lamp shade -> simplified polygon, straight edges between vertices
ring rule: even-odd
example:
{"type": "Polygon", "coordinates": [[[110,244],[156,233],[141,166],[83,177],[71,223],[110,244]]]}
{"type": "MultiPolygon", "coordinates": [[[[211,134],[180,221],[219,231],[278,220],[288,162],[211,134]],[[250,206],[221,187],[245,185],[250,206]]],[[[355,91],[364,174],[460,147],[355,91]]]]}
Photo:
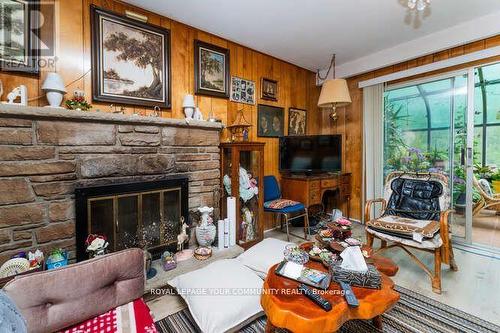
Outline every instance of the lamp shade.
{"type": "Polygon", "coordinates": [[[318,103],[318,107],[325,108],[331,108],[344,106],[352,102],[350,96],[347,81],[343,79],[331,79],[324,82],[321,91],[318,103]]]}
{"type": "Polygon", "coordinates": [[[66,92],[66,89],[63,81],[60,75],[57,73],[52,72],[47,75],[47,77],[44,82],[41,89],[45,91],[53,91],[66,92]]]}
{"type": "Polygon", "coordinates": [[[185,95],[183,101],[183,108],[188,108],[186,107],[194,108],[195,106],[194,96],[187,94],[189,95],[185,95]]]}

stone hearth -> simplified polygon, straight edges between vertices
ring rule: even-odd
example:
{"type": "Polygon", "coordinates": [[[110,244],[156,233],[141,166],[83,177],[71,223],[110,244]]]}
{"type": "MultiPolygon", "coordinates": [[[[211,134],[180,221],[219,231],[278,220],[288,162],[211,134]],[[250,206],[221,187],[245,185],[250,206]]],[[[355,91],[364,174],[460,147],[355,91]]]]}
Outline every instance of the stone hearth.
{"type": "Polygon", "coordinates": [[[75,245],[75,215],[74,188],[126,182],[146,181],[160,179],[170,175],[183,175],[189,178],[189,208],[193,209],[201,205],[218,206],[214,199],[214,191],[220,187],[219,145],[221,124],[193,121],[188,124],[183,120],[113,114],[101,112],[81,112],[61,109],[0,105],[0,264],[17,252],[39,248],[46,251],[56,247],[67,248],[74,259],[75,245]]]}

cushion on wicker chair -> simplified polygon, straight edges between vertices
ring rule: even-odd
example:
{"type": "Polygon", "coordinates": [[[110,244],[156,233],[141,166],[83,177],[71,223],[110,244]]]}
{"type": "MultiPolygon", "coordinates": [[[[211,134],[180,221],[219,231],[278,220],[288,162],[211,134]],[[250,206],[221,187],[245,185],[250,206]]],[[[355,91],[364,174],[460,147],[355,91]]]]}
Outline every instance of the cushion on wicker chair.
{"type": "Polygon", "coordinates": [[[366,223],[368,227],[374,228],[382,232],[385,231],[401,234],[401,237],[411,239],[414,232],[421,234],[426,238],[433,238],[435,234],[439,232],[440,226],[439,222],[431,220],[419,220],[391,215],[385,215],[379,218],[371,220],[366,223]]]}
{"type": "Polygon", "coordinates": [[[412,247],[422,249],[428,249],[432,250],[440,247],[444,244],[439,233],[436,234],[433,238],[425,239],[422,242],[418,242],[414,240],[402,237],[399,237],[395,234],[389,234],[367,227],[366,231],[380,239],[390,242],[393,242],[412,247]]]}

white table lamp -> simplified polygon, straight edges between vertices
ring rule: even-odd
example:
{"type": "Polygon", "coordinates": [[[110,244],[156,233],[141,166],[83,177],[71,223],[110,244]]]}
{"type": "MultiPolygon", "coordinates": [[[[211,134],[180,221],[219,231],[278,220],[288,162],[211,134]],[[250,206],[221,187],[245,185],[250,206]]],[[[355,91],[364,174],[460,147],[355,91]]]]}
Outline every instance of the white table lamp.
{"type": "Polygon", "coordinates": [[[194,96],[189,94],[184,96],[183,105],[182,104],[186,118],[187,119],[192,119],[194,112],[195,108],[195,105],[194,96]]]}
{"type": "Polygon", "coordinates": [[[51,107],[60,107],[63,97],[66,92],[66,89],[63,81],[61,77],[58,73],[49,73],[43,84],[41,89],[46,92],[47,99],[51,107]]]}

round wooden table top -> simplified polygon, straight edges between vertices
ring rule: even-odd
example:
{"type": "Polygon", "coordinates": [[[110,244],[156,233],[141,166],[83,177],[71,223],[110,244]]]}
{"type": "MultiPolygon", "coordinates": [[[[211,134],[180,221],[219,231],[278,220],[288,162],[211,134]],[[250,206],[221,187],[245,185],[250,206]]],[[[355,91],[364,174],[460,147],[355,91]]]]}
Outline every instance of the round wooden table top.
{"type": "MultiPolygon", "coordinates": [[[[399,300],[399,293],[393,290],[394,284],[392,280],[382,273],[382,289],[373,289],[352,287],[353,291],[359,302],[359,307],[350,307],[342,295],[340,286],[332,281],[328,290],[320,294],[332,304],[332,311],[325,311],[304,295],[300,294],[297,289],[299,282],[279,276],[275,274],[276,265],[270,268],[264,283],[264,289],[261,299],[261,304],[267,316],[269,322],[275,327],[284,328],[297,333],[305,332],[328,333],[337,331],[346,321],[354,319],[373,319],[387,311],[399,300]]],[[[323,271],[328,271],[320,262],[310,261],[304,266],[323,271]]]]}

